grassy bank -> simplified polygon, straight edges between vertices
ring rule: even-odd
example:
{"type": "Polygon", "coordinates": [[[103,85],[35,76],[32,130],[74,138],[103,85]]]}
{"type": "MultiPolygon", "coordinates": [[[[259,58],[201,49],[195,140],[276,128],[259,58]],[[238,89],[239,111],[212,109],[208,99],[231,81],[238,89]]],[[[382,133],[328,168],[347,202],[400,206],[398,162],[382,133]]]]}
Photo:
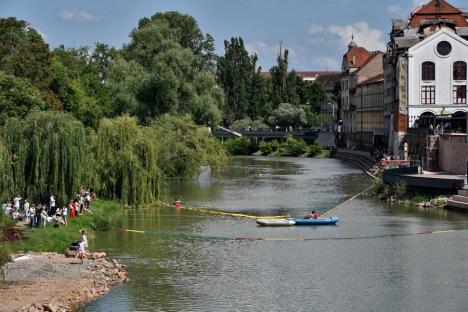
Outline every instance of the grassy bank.
{"type": "Polygon", "coordinates": [[[39,227],[32,229],[28,227],[24,230],[25,239],[18,241],[9,242],[11,252],[23,252],[27,251],[48,252],[62,252],[68,247],[70,243],[80,239],[79,229],[86,229],[89,237],[92,237],[94,232],[110,230],[112,220],[116,218],[120,214],[122,207],[120,203],[113,201],[96,200],[91,203],[92,213],[84,214],[74,218],[68,218],[68,226],[62,225],[56,229],[52,224],[48,224],[45,228],[39,227]]]}

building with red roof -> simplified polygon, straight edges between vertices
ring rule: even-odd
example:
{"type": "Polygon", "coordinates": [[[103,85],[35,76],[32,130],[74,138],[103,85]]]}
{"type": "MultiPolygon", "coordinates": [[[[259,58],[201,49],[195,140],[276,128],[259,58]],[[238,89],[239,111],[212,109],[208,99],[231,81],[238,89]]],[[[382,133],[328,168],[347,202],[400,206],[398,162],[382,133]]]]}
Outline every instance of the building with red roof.
{"type": "MultiPolygon", "coordinates": [[[[384,78],[385,92],[385,111],[386,129],[389,134],[389,153],[402,156],[404,151],[404,143],[411,142],[413,133],[426,130],[431,127],[456,128],[466,129],[466,116],[468,111],[467,96],[467,79],[466,75],[468,60],[468,26],[467,13],[443,0],[431,0],[424,5],[415,9],[411,14],[408,20],[393,20],[384,64],[385,70],[384,78]]],[[[425,153],[423,144],[410,144],[410,154],[419,156],[425,153]]]]}

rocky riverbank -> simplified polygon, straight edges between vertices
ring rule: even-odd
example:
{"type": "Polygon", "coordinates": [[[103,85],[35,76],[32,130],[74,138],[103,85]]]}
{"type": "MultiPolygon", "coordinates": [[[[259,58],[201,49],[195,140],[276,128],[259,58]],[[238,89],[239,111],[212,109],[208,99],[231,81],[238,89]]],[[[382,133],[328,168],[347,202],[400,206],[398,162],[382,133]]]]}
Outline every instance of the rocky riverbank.
{"type": "Polygon", "coordinates": [[[72,311],[73,307],[84,304],[99,296],[108,292],[111,287],[128,280],[127,273],[124,266],[111,259],[106,258],[104,253],[93,254],[81,264],[79,259],[73,258],[68,258],[64,255],[56,253],[28,253],[23,255],[17,255],[13,262],[9,263],[4,267],[5,275],[5,282],[0,283],[0,311],[34,312],[39,311],[61,312],[72,311]]]}

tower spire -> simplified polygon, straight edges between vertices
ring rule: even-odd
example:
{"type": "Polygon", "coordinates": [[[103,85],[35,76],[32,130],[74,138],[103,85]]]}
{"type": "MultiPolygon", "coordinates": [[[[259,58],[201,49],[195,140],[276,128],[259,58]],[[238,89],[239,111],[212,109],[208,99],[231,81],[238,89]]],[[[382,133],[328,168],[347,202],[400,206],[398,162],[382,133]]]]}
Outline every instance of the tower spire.
{"type": "Polygon", "coordinates": [[[351,37],[351,41],[348,45],[349,50],[350,49],[356,47],[357,47],[357,45],[355,41],[354,40],[354,32],[353,32],[351,37]]]}

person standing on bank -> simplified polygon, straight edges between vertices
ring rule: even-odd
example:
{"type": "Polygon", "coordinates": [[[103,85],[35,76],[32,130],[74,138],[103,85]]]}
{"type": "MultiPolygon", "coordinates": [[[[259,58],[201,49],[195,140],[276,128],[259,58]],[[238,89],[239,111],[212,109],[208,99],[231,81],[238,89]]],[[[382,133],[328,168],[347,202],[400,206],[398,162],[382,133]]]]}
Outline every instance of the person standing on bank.
{"type": "Polygon", "coordinates": [[[49,214],[53,216],[54,215],[56,214],[56,201],[54,196],[53,193],[52,193],[50,197],[50,201],[49,202],[50,206],[50,210],[49,214]]]}
{"type": "Polygon", "coordinates": [[[67,220],[68,213],[68,209],[66,205],[64,205],[62,211],[62,215],[63,221],[66,227],[68,225],[67,220]]]}

